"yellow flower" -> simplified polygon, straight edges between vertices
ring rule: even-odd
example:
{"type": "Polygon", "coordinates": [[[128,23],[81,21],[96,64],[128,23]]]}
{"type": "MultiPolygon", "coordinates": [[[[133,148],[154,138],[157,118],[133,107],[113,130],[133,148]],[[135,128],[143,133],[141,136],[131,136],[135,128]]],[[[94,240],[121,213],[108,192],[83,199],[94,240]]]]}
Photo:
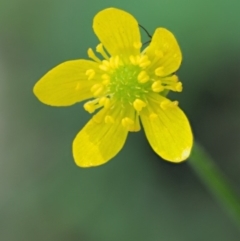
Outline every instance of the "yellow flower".
{"type": "Polygon", "coordinates": [[[34,93],[41,102],[53,106],[69,106],[84,100],[91,99],[84,104],[85,111],[92,113],[100,109],[77,135],[73,142],[73,154],[76,164],[82,167],[98,166],[105,163],[115,156],[122,148],[126,140],[129,131],[134,132],[140,130],[140,119],[149,142],[155,152],[164,159],[173,162],[180,162],[186,159],[190,154],[193,142],[192,132],[187,118],[178,106],[178,102],[167,99],[166,95],[169,91],[182,92],[182,85],[175,73],[179,68],[182,58],[181,51],[173,34],[164,28],[157,28],[148,47],[141,51],[142,47],[138,23],[134,17],[125,11],[113,8],[109,8],[101,11],[94,17],[93,28],[101,43],[96,48],[96,52],[103,57],[97,57],[92,49],[88,49],[88,55],[91,60],[85,60],[81,59],[64,62],[51,70],[38,81],[34,87],[34,93]]]}

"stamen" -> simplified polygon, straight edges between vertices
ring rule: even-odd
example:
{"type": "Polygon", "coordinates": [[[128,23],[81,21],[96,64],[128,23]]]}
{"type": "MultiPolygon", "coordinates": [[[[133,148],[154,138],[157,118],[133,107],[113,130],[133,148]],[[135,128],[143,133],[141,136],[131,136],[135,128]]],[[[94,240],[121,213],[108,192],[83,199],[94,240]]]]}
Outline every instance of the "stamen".
{"type": "Polygon", "coordinates": [[[181,92],[183,88],[182,85],[182,83],[180,82],[176,82],[178,83],[173,83],[169,85],[167,85],[166,84],[165,89],[173,90],[171,91],[181,92]]]}
{"type": "Polygon", "coordinates": [[[163,67],[159,67],[155,69],[155,74],[158,76],[164,76],[164,74],[163,67]]]}
{"type": "Polygon", "coordinates": [[[90,58],[97,62],[101,63],[101,60],[96,56],[91,48],[89,48],[87,52],[89,57],[90,58]]]}
{"type": "Polygon", "coordinates": [[[129,129],[130,126],[134,124],[134,121],[128,117],[124,117],[126,118],[123,118],[121,122],[123,126],[129,129]]]}
{"type": "Polygon", "coordinates": [[[160,107],[164,110],[169,109],[167,108],[172,108],[178,106],[178,101],[174,101],[172,102],[169,100],[165,100],[160,103],[160,107]]]}
{"type": "Polygon", "coordinates": [[[178,82],[179,80],[177,75],[173,75],[170,77],[168,78],[175,82],[178,82]]]}
{"type": "Polygon", "coordinates": [[[95,75],[95,71],[92,69],[88,69],[85,74],[88,76],[88,80],[89,80],[93,79],[95,75]]]}
{"type": "Polygon", "coordinates": [[[104,102],[104,106],[105,108],[109,108],[111,103],[110,99],[108,98],[106,98],[104,102]]]}
{"type": "Polygon", "coordinates": [[[105,123],[110,124],[116,123],[115,122],[115,121],[112,116],[108,115],[106,115],[104,119],[105,121],[105,123]]]}
{"type": "Polygon", "coordinates": [[[164,90],[164,86],[162,86],[162,82],[159,80],[158,80],[154,82],[151,87],[153,91],[158,93],[164,90]]]}
{"type": "Polygon", "coordinates": [[[101,43],[99,44],[98,44],[96,48],[96,52],[100,53],[104,58],[108,60],[109,58],[103,47],[103,44],[101,43]]]}
{"type": "Polygon", "coordinates": [[[119,58],[119,56],[114,56],[116,57],[111,57],[109,61],[110,66],[113,70],[114,69],[118,68],[120,63],[119,58]]]}
{"type": "Polygon", "coordinates": [[[105,60],[103,60],[101,65],[99,65],[99,68],[104,71],[108,71],[110,68],[111,67],[109,61],[105,60]]]}
{"type": "Polygon", "coordinates": [[[144,68],[151,64],[151,62],[149,60],[147,55],[143,55],[145,56],[141,56],[139,62],[139,66],[143,68],[144,68]]]}
{"type": "Polygon", "coordinates": [[[134,65],[138,65],[140,57],[141,56],[135,56],[131,55],[129,58],[131,63],[134,65]]]}
{"type": "Polygon", "coordinates": [[[101,123],[105,118],[106,114],[108,110],[108,108],[105,108],[103,109],[91,118],[97,123],[101,123]]]}
{"type": "Polygon", "coordinates": [[[174,107],[175,107],[179,105],[179,102],[178,101],[174,101],[172,102],[173,106],[174,107]]]}
{"type": "Polygon", "coordinates": [[[114,57],[116,58],[113,57],[116,69],[117,68],[118,68],[121,63],[120,60],[119,56],[118,55],[114,57]]]}
{"type": "Polygon", "coordinates": [[[96,110],[94,103],[91,101],[88,102],[83,105],[83,106],[85,110],[91,114],[92,113],[96,110]]]}
{"type": "Polygon", "coordinates": [[[104,97],[93,99],[95,100],[88,101],[88,102],[84,104],[84,108],[87,112],[92,113],[97,109],[103,107],[107,109],[109,109],[110,105],[110,103],[111,103],[109,98],[104,96],[104,97]]]}
{"type": "Polygon", "coordinates": [[[110,81],[110,76],[108,74],[104,74],[100,77],[103,79],[102,84],[104,85],[108,85],[110,81]]]}
{"type": "Polygon", "coordinates": [[[144,106],[145,107],[147,104],[145,102],[139,99],[135,99],[134,103],[133,101],[133,106],[136,111],[140,112],[144,106]]]}
{"type": "Polygon", "coordinates": [[[170,84],[178,82],[179,80],[177,75],[171,75],[173,76],[165,77],[162,79],[161,79],[164,84],[170,84]]]}
{"type": "Polygon", "coordinates": [[[115,69],[115,66],[114,57],[111,57],[109,60],[110,67],[113,69],[115,69]]]}
{"type": "Polygon", "coordinates": [[[102,106],[107,107],[107,109],[110,105],[110,99],[104,96],[105,97],[101,97],[99,101],[99,105],[102,106]]]}
{"type": "Polygon", "coordinates": [[[140,42],[134,42],[134,45],[133,43],[134,48],[139,49],[142,47],[142,43],[140,42]]]}
{"type": "Polygon", "coordinates": [[[95,84],[91,87],[91,91],[95,97],[100,95],[103,91],[104,90],[104,86],[101,84],[95,84]]]}
{"type": "Polygon", "coordinates": [[[141,71],[138,76],[138,82],[141,83],[147,83],[145,82],[149,81],[150,78],[149,77],[146,72],[147,71],[141,71]]]}
{"type": "Polygon", "coordinates": [[[105,97],[101,97],[99,100],[99,104],[101,105],[104,105],[105,101],[106,101],[107,97],[103,96],[105,97]]]}
{"type": "Polygon", "coordinates": [[[134,132],[136,132],[140,130],[141,129],[139,120],[139,116],[137,113],[135,116],[135,120],[133,125],[131,127],[130,125],[129,131],[134,132]]]}
{"type": "Polygon", "coordinates": [[[182,85],[182,83],[180,82],[178,82],[175,87],[176,87],[176,91],[179,92],[181,92],[183,88],[182,85]]]}

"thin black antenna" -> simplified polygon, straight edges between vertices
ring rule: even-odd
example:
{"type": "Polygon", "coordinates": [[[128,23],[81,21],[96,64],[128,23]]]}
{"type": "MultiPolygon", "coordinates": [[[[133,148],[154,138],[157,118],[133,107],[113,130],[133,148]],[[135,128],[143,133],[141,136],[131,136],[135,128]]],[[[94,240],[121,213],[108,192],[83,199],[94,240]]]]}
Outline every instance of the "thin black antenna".
{"type": "Polygon", "coordinates": [[[153,37],[149,34],[149,33],[142,25],[138,24],[140,28],[141,27],[143,29],[150,39],[153,37]]]}

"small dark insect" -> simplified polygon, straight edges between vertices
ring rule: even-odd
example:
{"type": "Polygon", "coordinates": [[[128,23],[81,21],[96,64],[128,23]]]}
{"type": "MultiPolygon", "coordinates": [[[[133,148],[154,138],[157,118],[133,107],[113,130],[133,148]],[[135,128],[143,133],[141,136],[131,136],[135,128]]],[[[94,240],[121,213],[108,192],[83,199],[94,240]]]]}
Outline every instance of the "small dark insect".
{"type": "Polygon", "coordinates": [[[142,28],[148,36],[150,39],[150,40],[144,43],[143,44],[143,45],[147,44],[151,42],[152,37],[146,29],[146,27],[145,29],[142,25],[138,24],[140,28],[142,28]]]}

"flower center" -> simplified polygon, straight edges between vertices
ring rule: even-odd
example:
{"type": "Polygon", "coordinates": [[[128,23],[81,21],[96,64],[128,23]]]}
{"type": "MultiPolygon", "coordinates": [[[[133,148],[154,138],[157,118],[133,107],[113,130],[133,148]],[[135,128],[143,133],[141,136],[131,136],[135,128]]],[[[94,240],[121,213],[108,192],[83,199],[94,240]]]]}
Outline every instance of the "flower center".
{"type": "Polygon", "coordinates": [[[110,81],[108,86],[109,92],[112,96],[114,98],[124,104],[128,103],[131,104],[137,99],[141,99],[143,100],[145,99],[145,95],[148,91],[147,90],[147,86],[140,83],[139,84],[138,77],[139,73],[141,72],[141,68],[139,66],[129,65],[122,65],[124,66],[119,66],[110,76],[110,81]]]}
{"type": "MultiPolygon", "coordinates": [[[[93,83],[90,89],[94,98],[96,99],[91,100],[84,104],[85,110],[92,114],[97,109],[102,108],[102,110],[93,116],[93,120],[100,123],[103,122],[110,124],[120,120],[122,125],[130,131],[136,131],[140,130],[139,117],[141,111],[149,105],[149,110],[153,109],[150,105],[154,96],[161,95],[165,96],[169,90],[178,92],[182,92],[182,84],[178,80],[176,75],[167,74],[165,69],[160,65],[158,63],[163,56],[163,54],[156,51],[154,56],[151,56],[151,61],[145,51],[137,55],[131,55],[127,58],[121,60],[119,56],[114,56],[110,57],[104,50],[102,44],[99,44],[95,50],[102,55],[105,60],[100,60],[94,53],[92,49],[87,50],[90,58],[99,64],[97,69],[88,69],[86,72],[87,79],[93,83]]],[[[162,109],[171,108],[178,104],[176,101],[172,102],[168,100],[158,103],[162,109]]],[[[158,115],[152,111],[149,115],[149,119],[153,119],[158,115]]],[[[136,49],[140,47],[140,45],[136,45],[136,49]]]]}

